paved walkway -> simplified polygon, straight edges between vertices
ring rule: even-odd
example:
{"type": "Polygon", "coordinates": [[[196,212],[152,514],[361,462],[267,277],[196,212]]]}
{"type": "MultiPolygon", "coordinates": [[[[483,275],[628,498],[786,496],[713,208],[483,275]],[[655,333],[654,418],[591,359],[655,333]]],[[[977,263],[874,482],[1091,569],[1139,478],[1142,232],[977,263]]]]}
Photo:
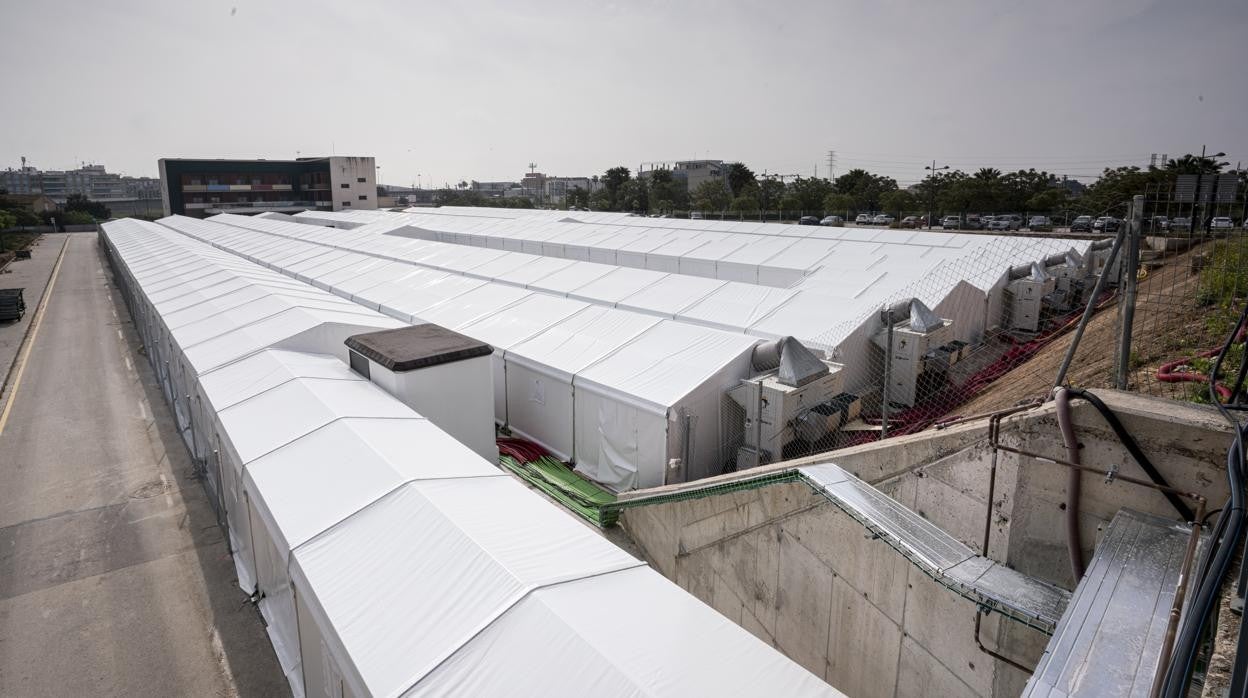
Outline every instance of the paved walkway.
{"type": "MultiPolygon", "coordinates": [[[[4,386],[7,375],[34,315],[34,310],[41,298],[55,263],[68,236],[64,233],[42,235],[31,249],[32,258],[28,260],[13,260],[0,271],[0,288],[24,288],[23,296],[28,308],[22,320],[15,322],[0,322],[0,386],[4,386]]],[[[8,393],[6,388],[0,391],[0,410],[3,398],[8,393]]]]}
{"type": "MultiPolygon", "coordinates": [[[[0,407],[0,696],[289,695],[258,615],[236,587],[233,568],[200,483],[189,478],[190,462],[128,320],[125,307],[111,284],[94,234],[71,234],[60,269],[54,273],[43,318],[35,319],[30,353],[15,364],[6,405],[0,407]]],[[[57,247],[47,236],[38,257],[57,247]]]]}

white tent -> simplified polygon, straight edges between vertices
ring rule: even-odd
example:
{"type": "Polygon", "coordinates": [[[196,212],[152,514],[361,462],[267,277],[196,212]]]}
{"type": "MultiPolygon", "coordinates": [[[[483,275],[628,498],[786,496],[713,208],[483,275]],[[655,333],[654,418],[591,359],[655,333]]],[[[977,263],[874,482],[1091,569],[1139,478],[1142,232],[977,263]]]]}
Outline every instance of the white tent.
{"type": "Polygon", "coordinates": [[[656,317],[592,306],[579,312],[527,340],[514,345],[504,354],[507,400],[506,418],[515,432],[544,446],[562,460],[573,458],[574,442],[573,426],[574,414],[573,378],[577,373],[616,350],[638,335],[661,321],[656,317]]]}
{"type": "MultiPolygon", "coordinates": [[[[823,682],[704,605],[451,438],[333,356],[265,347],[254,351],[249,340],[230,361],[202,371],[194,360],[182,364],[199,406],[197,428],[210,432],[214,452],[223,454],[234,497],[226,498],[240,579],[248,589],[255,587],[273,645],[297,697],[445,695],[496,685],[502,694],[533,689],[558,698],[584,695],[587,687],[603,698],[639,695],[680,696],[730,690],[736,695],[838,695],[823,682]],[[627,609],[619,622],[604,623],[608,609],[627,609]],[[547,650],[545,661],[520,658],[547,650]],[[554,644],[541,649],[532,643],[548,639],[554,644]],[[551,657],[576,659],[569,667],[551,657]]],[[[222,263],[237,271],[247,266],[158,226],[122,221],[104,225],[104,238],[120,284],[146,343],[162,342],[166,352],[180,357],[179,330],[166,330],[161,307],[145,295],[145,282],[163,283],[162,263],[182,269],[222,263]]],[[[215,315],[234,312],[214,304],[217,296],[177,307],[182,328],[205,328],[215,315]]],[[[224,348],[203,358],[213,365],[225,357],[224,348]]],[[[313,293],[315,303],[332,303],[334,296],[313,293]]],[[[248,278],[266,277],[259,267],[246,271],[248,278]]]]}

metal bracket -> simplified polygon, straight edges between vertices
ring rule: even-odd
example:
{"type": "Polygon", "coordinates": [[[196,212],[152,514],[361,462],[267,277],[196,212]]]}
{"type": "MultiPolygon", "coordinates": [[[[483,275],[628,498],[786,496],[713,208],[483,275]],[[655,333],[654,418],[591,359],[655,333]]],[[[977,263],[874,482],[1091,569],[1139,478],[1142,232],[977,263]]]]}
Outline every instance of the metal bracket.
{"type": "Polygon", "coordinates": [[[1111,463],[1108,468],[1105,479],[1105,483],[1108,484],[1112,483],[1115,479],[1118,473],[1120,466],[1116,463],[1111,463]]]}

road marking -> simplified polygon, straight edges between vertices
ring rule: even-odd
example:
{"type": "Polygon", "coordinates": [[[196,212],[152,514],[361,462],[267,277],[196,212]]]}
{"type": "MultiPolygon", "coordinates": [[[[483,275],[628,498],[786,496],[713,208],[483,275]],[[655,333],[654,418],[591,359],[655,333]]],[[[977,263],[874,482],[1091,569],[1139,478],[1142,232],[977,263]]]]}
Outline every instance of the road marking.
{"type": "Polygon", "coordinates": [[[134,368],[131,360],[127,355],[124,359],[127,366],[128,371],[133,372],[134,368]]]}
{"type": "Polygon", "coordinates": [[[116,331],[119,338],[120,341],[121,339],[124,343],[124,336],[120,328],[119,327],[116,331]]]}
{"type": "Polygon", "coordinates": [[[0,415],[0,435],[2,435],[17,397],[29,356],[38,334],[57,280],[68,245],[70,239],[66,238],[54,267],[48,284],[33,319],[29,335],[19,357],[17,370],[4,408],[0,415]]]}
{"type": "Polygon", "coordinates": [[[144,401],[140,398],[137,402],[139,408],[141,419],[146,422],[148,419],[146,408],[144,401]]]}

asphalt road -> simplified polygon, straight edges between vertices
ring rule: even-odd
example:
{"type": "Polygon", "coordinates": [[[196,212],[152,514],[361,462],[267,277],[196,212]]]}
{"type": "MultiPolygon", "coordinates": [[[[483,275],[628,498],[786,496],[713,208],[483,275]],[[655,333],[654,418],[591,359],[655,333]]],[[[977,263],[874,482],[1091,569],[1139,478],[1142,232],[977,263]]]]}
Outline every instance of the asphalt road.
{"type": "Polygon", "coordinates": [[[114,287],[93,234],[72,235],[59,269],[52,273],[44,316],[36,319],[28,359],[19,354],[7,391],[7,412],[0,412],[0,696],[217,696],[290,695],[258,616],[236,585],[233,567],[201,485],[189,477],[192,466],[114,287]]]}

